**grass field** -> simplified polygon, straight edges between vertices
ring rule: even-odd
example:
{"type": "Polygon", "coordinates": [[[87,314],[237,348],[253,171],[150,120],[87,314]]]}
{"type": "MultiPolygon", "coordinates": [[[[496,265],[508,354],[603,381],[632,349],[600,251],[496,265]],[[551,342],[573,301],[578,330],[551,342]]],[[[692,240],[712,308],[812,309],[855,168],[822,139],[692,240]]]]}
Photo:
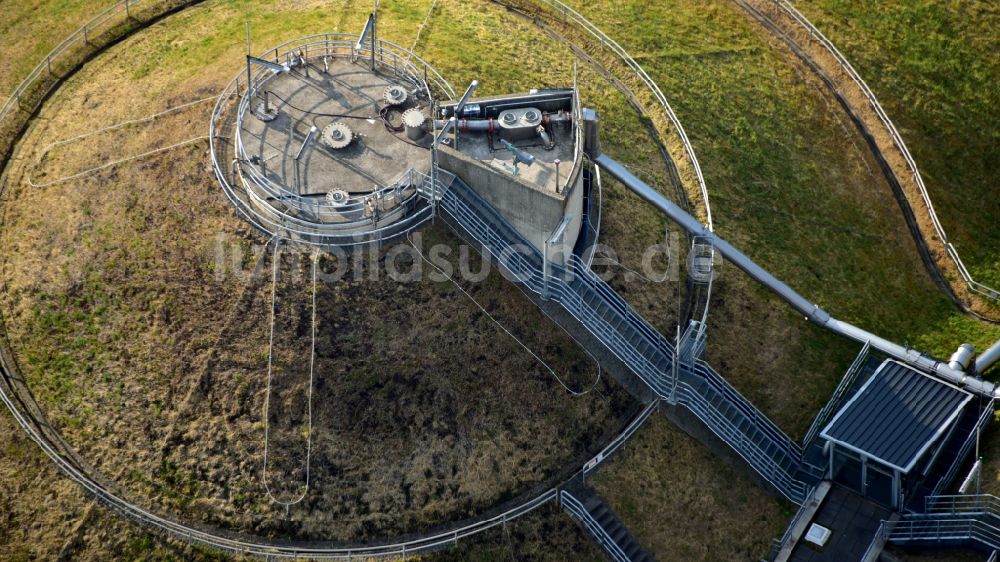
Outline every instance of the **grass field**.
{"type": "Polygon", "coordinates": [[[995,30],[1000,26],[1000,9],[994,1],[978,0],[959,2],[918,1],[867,6],[841,0],[810,0],[797,6],[841,49],[875,93],[900,130],[921,171],[941,221],[974,278],[995,288],[1000,286],[1000,201],[987,195],[1000,170],[1000,92],[995,86],[1000,77],[1000,62],[994,54],[1000,43],[995,30]]]}
{"type": "Polygon", "coordinates": [[[660,415],[654,415],[619,455],[588,481],[606,500],[638,540],[660,560],[683,560],[693,562],[725,560],[759,560],[767,554],[771,538],[780,534],[790,513],[782,503],[768,496],[737,469],[722,462],[691,437],[685,434],[660,415]]]}
{"type": "MultiPolygon", "coordinates": [[[[315,439],[316,489],[308,501],[290,512],[269,505],[260,478],[264,369],[267,356],[267,284],[244,287],[211,268],[216,232],[244,245],[246,227],[232,215],[205,169],[202,143],[67,182],[57,181],[89,166],[203,134],[210,104],[47,150],[48,143],[162,104],[178,105],[217,90],[239,65],[242,25],[213,24],[238,20],[227,3],[209,3],[180,14],[113,49],[78,74],[43,112],[44,122],[29,133],[32,147],[14,169],[5,218],[6,300],[10,337],[37,396],[66,437],[101,469],[113,472],[128,457],[130,470],[112,476],[135,493],[184,516],[267,534],[282,532],[302,537],[356,539],[403,533],[461,518],[557,477],[565,464],[596,452],[597,443],[622,423],[629,400],[608,380],[588,397],[573,400],[540,365],[457,292],[427,281],[409,287],[387,280],[321,286],[316,417],[322,428],[315,439]],[[27,184],[28,171],[37,181],[59,182],[40,189],[27,184]],[[229,60],[210,60],[230,45],[229,60]],[[60,212],[37,217],[39,206],[60,212]]],[[[505,292],[496,273],[474,291],[526,345],[538,350],[573,387],[583,388],[596,374],[581,350],[518,293],[505,292]]],[[[296,10],[278,8],[255,17],[255,37],[268,45],[288,36],[287,20],[296,20],[298,35],[329,28],[328,11],[301,6],[296,10]]],[[[297,379],[276,398],[298,422],[304,396],[301,373],[284,372],[297,379]]],[[[304,337],[288,343],[279,337],[276,369],[302,363],[304,337]]],[[[305,445],[293,435],[302,428],[273,424],[275,442],[305,445]]],[[[413,34],[415,29],[388,23],[395,15],[387,4],[382,33],[413,34]]],[[[298,317],[280,323],[288,334],[307,333],[298,317]]],[[[300,286],[279,291],[279,296],[306,298],[300,286]]],[[[295,484],[278,496],[296,496],[299,474],[295,484]]],[[[411,23],[415,16],[403,14],[396,21],[411,23]]]]}
{"type": "MultiPolygon", "coordinates": [[[[729,3],[675,0],[663,3],[580,2],[581,11],[622,42],[661,85],[689,132],[706,174],[718,231],[803,293],[837,315],[887,336],[945,356],[964,340],[983,346],[1000,337],[1000,330],[964,318],[941,296],[923,270],[890,191],[839,107],[794,59],[729,3]]],[[[136,433],[170,422],[169,401],[152,399],[133,413],[102,426],[91,422],[101,417],[80,391],[92,364],[143,369],[135,380],[105,380],[105,399],[116,405],[120,385],[170,385],[153,366],[164,363],[177,344],[204,352],[213,340],[192,332],[164,330],[123,357],[117,333],[136,333],[198,310],[215,310],[219,293],[201,287],[193,298],[178,292],[168,298],[141,278],[160,266],[203,258],[205,247],[149,237],[150,229],[191,228],[193,238],[222,227],[236,231],[241,228],[217,200],[199,165],[173,171],[189,182],[208,219],[194,225],[183,197],[116,199],[137,211],[117,217],[87,205],[81,190],[65,185],[48,209],[70,209],[71,220],[57,227],[25,212],[17,225],[46,233],[36,248],[71,248],[69,257],[56,250],[4,270],[5,279],[41,271],[42,279],[24,283],[14,305],[30,312],[27,354],[44,400],[64,413],[59,422],[69,432],[96,443],[122,428],[134,426],[136,433]],[[138,281],[112,289],[127,274],[138,281]],[[93,294],[112,306],[94,305],[93,294]],[[134,258],[148,266],[131,270],[134,258]],[[52,335],[64,344],[53,349],[52,335]],[[118,279],[100,273],[117,270],[118,279]],[[167,209],[165,224],[157,213],[167,209]]],[[[40,144],[214,94],[237,71],[243,50],[243,2],[212,2],[169,19],[100,57],[60,91],[29,138],[40,144]],[[100,76],[100,86],[83,80],[100,76]]],[[[803,431],[858,347],[812,328],[733,268],[724,266],[713,305],[709,361],[790,433],[803,431]]],[[[661,497],[677,511],[696,499],[673,497],[670,485],[629,488],[643,474],[666,472],[707,489],[699,512],[713,525],[728,511],[764,512],[766,521],[742,542],[714,550],[663,530],[644,528],[640,536],[662,553],[684,552],[694,557],[757,557],[788,514],[755,489],[732,505],[718,495],[734,477],[734,470],[710,462],[710,454],[670,427],[650,426],[624,462],[617,460],[600,480],[603,493],[626,514],[652,514],[647,498],[661,497]]],[[[441,0],[416,48],[460,89],[473,78],[481,79],[483,94],[565,85],[572,79],[572,53],[560,47],[543,54],[538,45],[552,45],[536,28],[493,5],[441,0]],[[488,47],[455,49],[449,37],[488,47]]],[[[624,105],[624,98],[582,64],[580,74],[584,100],[602,111],[605,149],[671,194],[668,177],[655,146],[645,140],[645,122],[624,105]]],[[[253,4],[254,51],[310,32],[360,30],[370,5],[347,0],[332,6],[323,2],[262,2],[253,4]]],[[[633,268],[646,244],[662,240],[665,220],[610,181],[605,190],[604,237],[633,268]]],[[[180,133],[204,134],[197,114],[176,116],[180,124],[129,137],[121,147],[113,137],[52,156],[42,171],[50,180],[79,171],[87,157],[100,160],[120,149],[139,151],[180,133]]],[[[671,333],[677,306],[674,287],[616,280],[615,287],[662,331],[671,333]]],[[[408,48],[432,2],[383,1],[381,34],[408,48]]],[[[192,480],[214,478],[168,463],[159,472],[158,492],[172,505],[183,505],[192,480]]],[[[102,176],[114,185],[162,186],[166,158],[102,176]]],[[[565,544],[580,544],[576,530],[561,523],[550,530],[565,544]]],[[[507,558],[508,551],[485,544],[470,557],[507,558]]],[[[80,509],[53,512],[53,519],[70,526],[80,509]]],[[[6,238],[5,251],[20,255],[30,243],[6,238]]],[[[192,271],[171,266],[160,272],[165,278],[192,271]]],[[[203,166],[199,148],[182,151],[203,166]]],[[[527,540],[541,541],[535,527],[523,533],[527,540]]],[[[41,517],[37,512],[19,511],[26,520],[41,517]]],[[[33,164],[28,157],[18,164],[22,173],[33,164]]],[[[113,437],[121,443],[130,441],[127,431],[113,437]]],[[[191,436],[206,427],[190,423],[191,436]]],[[[963,123],[958,116],[941,127],[963,123]]]]}
{"type": "MultiPolygon", "coordinates": [[[[599,25],[617,31],[623,45],[650,72],[674,107],[693,142],[706,176],[718,231],[798,291],[838,316],[879,334],[945,357],[960,343],[967,340],[982,348],[1000,337],[1000,329],[962,316],[938,291],[923,268],[891,192],[852,126],[835,102],[781,44],[762,31],[732,3],[719,1],[706,3],[680,0],[653,4],[588,3],[579,7],[599,25]]],[[[718,302],[713,341],[733,345],[754,340],[752,333],[762,322],[746,321],[746,330],[731,325],[731,318],[742,320],[733,309],[775,302],[755,286],[736,303],[718,302]]],[[[801,353],[807,371],[821,371],[828,356],[808,353],[811,347],[842,349],[836,356],[841,361],[847,351],[832,339],[794,322],[792,330],[807,342],[790,348],[801,353]]],[[[739,381],[738,368],[721,371],[739,381]]],[[[754,318],[775,313],[755,309],[754,318]]],[[[726,359],[726,352],[717,353],[720,362],[726,359]]],[[[987,253],[996,245],[982,244],[987,253]]],[[[749,371],[767,366],[764,361],[749,371]]]]}
{"type": "Polygon", "coordinates": [[[0,37],[4,37],[0,49],[0,100],[4,100],[30,71],[61,41],[110,4],[99,0],[43,0],[28,2],[13,0],[2,0],[0,4],[4,16],[0,22],[0,37]]]}

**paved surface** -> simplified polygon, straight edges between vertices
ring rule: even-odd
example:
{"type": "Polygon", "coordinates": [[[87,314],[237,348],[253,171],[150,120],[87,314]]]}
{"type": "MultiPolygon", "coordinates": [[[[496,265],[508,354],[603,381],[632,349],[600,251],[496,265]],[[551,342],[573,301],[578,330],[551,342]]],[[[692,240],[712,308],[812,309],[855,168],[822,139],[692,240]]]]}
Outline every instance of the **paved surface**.
{"type": "MultiPolygon", "coordinates": [[[[405,133],[394,134],[388,131],[379,117],[379,111],[385,104],[382,96],[387,84],[400,84],[412,92],[414,86],[391,75],[372,73],[363,61],[352,63],[345,59],[330,59],[329,74],[324,73],[322,65],[311,64],[308,78],[301,67],[274,77],[263,88],[272,93],[271,104],[279,110],[277,118],[268,124],[249,115],[243,122],[243,141],[249,156],[263,156],[270,179],[301,195],[322,195],[334,189],[362,194],[390,184],[411,167],[427,174],[430,169],[430,152],[425,148],[405,142],[405,133]],[[323,129],[333,122],[346,123],[357,136],[348,148],[334,151],[323,145],[320,138],[323,129]],[[317,126],[317,134],[299,162],[299,184],[296,188],[294,158],[312,126],[317,126]],[[335,117],[328,114],[348,115],[352,117],[335,117]]],[[[390,119],[399,125],[401,115],[394,112],[390,119]]],[[[421,143],[428,144],[430,139],[426,136],[421,143]]],[[[414,103],[410,101],[404,107],[412,107],[414,103]]]]}
{"type": "Polygon", "coordinates": [[[801,540],[791,555],[790,562],[839,562],[860,560],[874,538],[882,520],[888,520],[892,514],[889,510],[838,485],[834,485],[812,521],[831,530],[831,536],[825,546],[821,549],[801,540]]]}

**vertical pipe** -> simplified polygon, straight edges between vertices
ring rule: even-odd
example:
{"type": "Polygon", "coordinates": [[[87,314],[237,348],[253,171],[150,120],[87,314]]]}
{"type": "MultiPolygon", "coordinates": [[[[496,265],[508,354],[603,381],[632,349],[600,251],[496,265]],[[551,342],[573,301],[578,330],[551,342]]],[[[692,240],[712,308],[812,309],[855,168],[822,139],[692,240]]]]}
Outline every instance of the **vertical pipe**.
{"type": "Polygon", "coordinates": [[[437,154],[436,119],[431,119],[432,128],[431,157],[431,214],[431,220],[432,224],[436,222],[436,200],[434,190],[436,185],[437,167],[438,158],[437,154]]]}
{"type": "Polygon", "coordinates": [[[377,14],[377,4],[374,12],[373,10],[372,17],[371,44],[371,71],[374,72],[376,68],[375,64],[376,36],[377,14]]]}
{"type": "Polygon", "coordinates": [[[975,363],[975,371],[981,374],[998,361],[1000,361],[1000,339],[986,350],[980,354],[975,363]]]}
{"type": "Polygon", "coordinates": [[[305,150],[313,138],[318,129],[316,126],[312,126],[309,132],[301,145],[299,150],[294,158],[295,166],[294,170],[295,172],[295,180],[297,195],[301,196],[300,160],[305,150]]]}
{"type": "Polygon", "coordinates": [[[551,267],[549,261],[549,250],[550,240],[546,240],[543,244],[543,286],[541,296],[542,300],[548,300],[549,296],[549,280],[551,267]]]}

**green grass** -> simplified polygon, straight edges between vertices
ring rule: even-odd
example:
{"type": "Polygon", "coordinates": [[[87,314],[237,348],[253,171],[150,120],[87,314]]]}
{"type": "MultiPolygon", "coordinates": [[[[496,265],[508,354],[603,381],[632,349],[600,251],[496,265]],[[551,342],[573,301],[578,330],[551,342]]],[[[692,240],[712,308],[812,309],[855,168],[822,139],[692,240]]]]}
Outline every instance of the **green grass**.
{"type": "Polygon", "coordinates": [[[0,100],[5,99],[44,57],[61,41],[110,4],[110,1],[92,0],[37,0],[29,1],[5,0],[0,3],[4,16],[0,20],[0,35],[5,39],[0,46],[0,100]]]}
{"type": "MultiPolygon", "coordinates": [[[[605,0],[580,4],[580,9],[629,49],[662,87],[691,136],[706,174],[719,232],[801,292],[838,315],[884,335],[945,356],[964,340],[983,346],[1000,337],[1000,331],[960,316],[925,275],[887,186],[871,173],[861,145],[829,97],[815,87],[731,3],[682,0],[654,3],[616,3],[605,0]]],[[[726,267],[717,292],[711,336],[713,364],[785,427],[802,428],[826,397],[857,347],[812,328],[763,290],[726,267]],[[793,384],[774,385],[794,367],[798,375],[793,384]]],[[[243,2],[222,0],[183,12],[100,57],[90,68],[109,73],[126,94],[121,105],[98,120],[82,110],[78,127],[85,129],[157,109],[179,92],[203,91],[208,96],[237,73],[244,47],[243,2]]],[[[460,91],[473,77],[482,80],[482,94],[567,85],[572,78],[572,54],[561,48],[546,52],[537,47],[548,42],[532,26],[488,4],[442,0],[418,48],[460,91]],[[456,50],[454,36],[470,47],[456,50]]],[[[91,326],[101,327],[108,317],[137,312],[116,308],[99,276],[80,302],[61,302],[36,308],[39,331],[37,364],[52,371],[53,399],[74,395],[81,371],[99,342],[89,339],[91,326]],[[87,349],[69,362],[62,353],[76,344],[87,349]],[[108,300],[110,308],[97,312],[95,301],[108,300]]],[[[667,176],[654,146],[644,140],[643,123],[618,94],[582,64],[580,71],[585,103],[601,110],[606,151],[647,173],[667,192],[667,176]]],[[[258,52],[290,38],[330,30],[359,31],[371,4],[349,1],[303,10],[270,0],[253,4],[253,49],[258,52]]],[[[947,130],[927,145],[965,146],[956,155],[972,162],[983,153],[982,177],[994,168],[995,131],[985,126],[963,145],[961,127],[966,118],[991,122],[990,92],[979,93],[970,109],[947,110],[952,94],[929,89],[937,103],[925,113],[938,120],[925,128],[947,130]]],[[[666,222],[610,181],[605,191],[605,236],[631,265],[646,243],[659,239],[666,222]]],[[[383,36],[408,48],[431,1],[385,0],[381,28],[383,36]]],[[[665,333],[671,328],[673,304],[659,286],[618,286],[665,333]]],[[[90,244],[148,261],[150,248],[138,233],[125,245],[103,246],[99,237],[123,234],[97,228],[90,244]]],[[[956,211],[963,197],[981,201],[985,183],[966,176],[977,167],[970,164],[949,186],[954,187],[956,211]]],[[[990,231],[988,204],[962,211],[980,231],[990,231]]],[[[934,172],[934,155],[921,154],[911,145],[929,180],[953,172],[946,165],[934,172]]],[[[930,54],[932,59],[979,48],[946,43],[930,54]]],[[[638,513],[641,500],[621,493],[618,501],[625,513],[638,513]]],[[[68,104],[87,84],[71,83],[59,95],[68,104]]],[[[647,462],[660,474],[667,460],[636,455],[636,463],[647,462]]],[[[940,90],[961,72],[949,66],[951,74],[924,74],[940,80],[940,90]]],[[[862,11],[854,4],[829,2],[843,10],[862,11]]],[[[901,95],[892,102],[904,109],[912,100],[901,95]]],[[[887,89],[882,101],[894,116],[887,89]]],[[[141,216],[129,228],[141,234],[141,216]]],[[[899,92],[912,92],[911,85],[899,84],[899,92]]],[[[959,245],[971,266],[975,260],[959,245]]],[[[976,37],[991,37],[986,27],[976,37]]],[[[896,81],[895,72],[879,72],[896,81]]],[[[869,53],[876,60],[884,51],[869,53]]]]}
{"type": "Polygon", "coordinates": [[[838,0],[810,0],[797,6],[837,45],[874,92],[901,132],[917,163],[945,229],[975,279],[995,288],[1000,286],[1000,200],[995,196],[1000,164],[1000,100],[1000,59],[995,55],[1000,44],[997,33],[1000,28],[1000,6],[989,0],[952,2],[925,0],[871,4],[838,0]]]}
{"type": "Polygon", "coordinates": [[[779,534],[790,513],[786,504],[768,496],[739,470],[721,461],[699,443],[658,414],[654,414],[626,446],[588,482],[601,494],[637,539],[660,560],[683,560],[691,562],[725,560],[758,560],[766,554],[771,536],[779,534]],[[716,486],[721,480],[729,484],[724,487],[716,486]]]}
{"type": "MultiPolygon", "coordinates": [[[[808,81],[808,75],[789,62],[794,59],[777,47],[731,2],[674,1],[628,5],[609,2],[590,2],[580,8],[600,26],[610,30],[653,76],[675,109],[690,136],[706,177],[718,232],[807,297],[842,318],[897,341],[905,341],[944,357],[960,343],[969,340],[981,348],[1000,337],[1000,328],[980,323],[958,313],[926,275],[890,191],[843,114],[826,93],[808,81]]],[[[981,181],[965,187],[968,201],[982,201],[990,184],[981,181]]],[[[991,201],[976,210],[997,225],[991,201]]],[[[995,259],[995,244],[981,244],[995,259]]],[[[962,122],[955,120],[948,130],[960,131],[962,122]]],[[[995,134],[990,127],[980,127],[986,136],[995,134]]],[[[981,27],[978,38],[990,36],[981,27]]],[[[962,49],[977,49],[974,42],[962,49]]]]}

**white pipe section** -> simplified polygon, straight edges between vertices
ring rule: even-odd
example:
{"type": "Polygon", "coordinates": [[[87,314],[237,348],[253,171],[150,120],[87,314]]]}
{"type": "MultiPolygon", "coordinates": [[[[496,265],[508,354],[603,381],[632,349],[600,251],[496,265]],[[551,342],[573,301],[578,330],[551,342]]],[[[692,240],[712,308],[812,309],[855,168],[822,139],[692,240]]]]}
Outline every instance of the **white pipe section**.
{"type": "Polygon", "coordinates": [[[990,367],[995,363],[1000,360],[1000,339],[989,348],[980,354],[979,355],[975,363],[975,372],[981,373],[990,367]]]}
{"type": "Polygon", "coordinates": [[[456,107],[454,115],[459,116],[467,103],[471,98],[472,95],[477,88],[479,84],[478,80],[473,80],[468,88],[461,98],[456,107]]]}
{"type": "MultiPolygon", "coordinates": [[[[709,230],[697,220],[661,194],[636,177],[617,161],[603,154],[591,154],[592,160],[601,168],[609,173],[638,195],[653,205],[691,234],[708,239],[719,253],[753,278],[771,290],[811,321],[836,333],[863,343],[868,342],[871,347],[921,370],[934,374],[940,378],[979,394],[994,397],[1000,396],[1000,390],[997,385],[971,376],[963,371],[951,368],[946,363],[912,349],[899,345],[846,322],[833,318],[817,305],[807,300],[754,262],[744,254],[709,230]]],[[[1000,360],[1000,341],[980,357],[980,362],[991,350],[996,357],[992,361],[1000,360]]]]}

